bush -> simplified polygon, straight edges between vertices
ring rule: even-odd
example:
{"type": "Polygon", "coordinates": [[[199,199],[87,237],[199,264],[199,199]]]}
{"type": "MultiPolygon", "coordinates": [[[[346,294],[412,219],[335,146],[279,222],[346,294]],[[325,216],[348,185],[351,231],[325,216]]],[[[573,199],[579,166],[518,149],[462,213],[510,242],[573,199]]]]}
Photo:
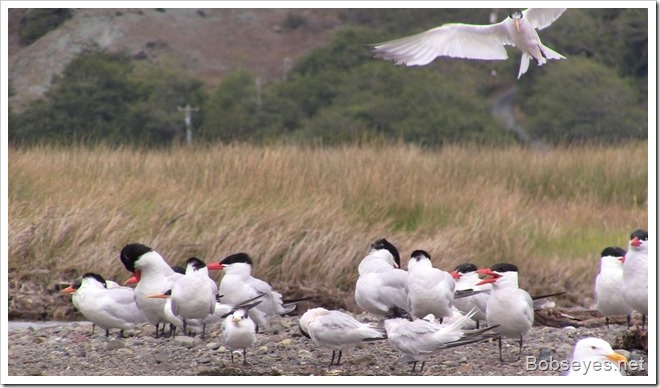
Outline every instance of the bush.
{"type": "Polygon", "coordinates": [[[69,9],[45,8],[29,9],[21,20],[21,21],[18,33],[22,44],[29,45],[34,42],[47,33],[55,29],[72,16],[72,11],[69,9]]]}

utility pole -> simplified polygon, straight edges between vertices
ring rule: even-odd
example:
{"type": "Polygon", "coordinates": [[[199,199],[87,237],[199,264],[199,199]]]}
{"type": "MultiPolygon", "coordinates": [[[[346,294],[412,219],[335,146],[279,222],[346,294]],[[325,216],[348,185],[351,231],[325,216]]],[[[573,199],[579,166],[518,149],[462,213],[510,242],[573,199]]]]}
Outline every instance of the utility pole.
{"type": "Polygon", "coordinates": [[[198,107],[191,107],[189,103],[183,108],[177,105],[177,110],[185,112],[186,135],[186,140],[188,145],[191,146],[192,144],[192,123],[191,116],[192,112],[197,112],[201,109],[198,107]]]}

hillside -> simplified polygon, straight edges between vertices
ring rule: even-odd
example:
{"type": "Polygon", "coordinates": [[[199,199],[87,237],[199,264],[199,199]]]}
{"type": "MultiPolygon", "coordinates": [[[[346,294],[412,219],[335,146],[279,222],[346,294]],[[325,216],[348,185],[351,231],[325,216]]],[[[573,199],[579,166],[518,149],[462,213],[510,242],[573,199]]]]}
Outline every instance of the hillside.
{"type": "Polygon", "coordinates": [[[340,10],[326,9],[76,9],[72,18],[27,47],[21,45],[18,35],[21,19],[28,9],[10,9],[9,14],[9,78],[15,95],[10,99],[13,108],[19,110],[31,101],[42,96],[49,87],[52,77],[61,72],[76,55],[87,48],[97,46],[110,52],[125,52],[137,59],[176,66],[188,71],[210,88],[218,85],[224,76],[238,68],[244,68],[265,79],[277,77],[300,56],[326,43],[342,24],[337,15],[340,10]]]}

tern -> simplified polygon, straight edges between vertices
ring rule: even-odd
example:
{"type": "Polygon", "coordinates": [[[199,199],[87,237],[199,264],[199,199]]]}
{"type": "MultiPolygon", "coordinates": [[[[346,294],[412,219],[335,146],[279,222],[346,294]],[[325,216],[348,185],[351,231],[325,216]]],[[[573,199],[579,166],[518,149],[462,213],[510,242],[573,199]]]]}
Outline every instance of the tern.
{"type": "Polygon", "coordinates": [[[519,352],[517,360],[521,359],[523,343],[523,336],[531,329],[534,319],[534,310],[532,297],[525,291],[518,287],[518,269],[515,265],[507,263],[500,263],[484,269],[479,269],[477,273],[490,276],[476,285],[487,284],[491,283],[493,288],[488,301],[486,315],[489,326],[499,325],[495,331],[500,334],[498,341],[500,361],[504,362],[502,355],[502,337],[519,339],[519,352]]]}
{"type": "Polygon", "coordinates": [[[444,349],[481,341],[491,337],[481,335],[486,331],[494,329],[493,327],[467,332],[460,328],[467,322],[471,320],[471,316],[475,311],[469,313],[461,319],[449,324],[439,324],[421,319],[413,320],[408,312],[393,305],[385,318],[384,325],[387,335],[388,342],[397,350],[405,355],[412,357],[413,361],[412,373],[414,373],[417,363],[421,362],[419,373],[423,370],[426,360],[444,349]]]}
{"type": "Polygon", "coordinates": [[[124,330],[134,328],[136,324],[148,322],[146,318],[135,302],[133,289],[125,287],[108,288],[105,280],[101,275],[89,272],[83,275],[80,281],[76,281],[61,291],[62,293],[73,294],[74,304],[81,314],[95,325],[105,330],[106,337],[108,337],[110,329],[120,329],[120,337],[123,337],[124,330]]]}
{"type": "Polygon", "coordinates": [[[202,329],[201,338],[205,339],[205,322],[206,318],[215,312],[216,302],[217,287],[214,281],[209,278],[208,269],[204,262],[195,257],[190,257],[186,263],[186,270],[185,275],[176,280],[173,285],[171,291],[171,310],[174,315],[182,318],[184,327],[183,330],[186,334],[186,320],[191,319],[200,319],[202,323],[202,329]]]}
{"type": "Polygon", "coordinates": [[[648,234],[646,230],[638,229],[631,233],[628,250],[625,257],[625,261],[623,267],[623,295],[626,302],[635,310],[642,314],[642,328],[644,328],[646,317],[648,313],[648,234]]]}
{"type": "Polygon", "coordinates": [[[232,363],[234,362],[234,350],[242,349],[244,358],[243,365],[247,365],[246,356],[246,349],[254,344],[256,340],[256,335],[257,331],[256,326],[245,309],[239,309],[225,319],[223,326],[223,337],[225,345],[229,350],[230,352],[232,363]]]}
{"type": "Polygon", "coordinates": [[[576,343],[570,367],[567,376],[575,377],[578,376],[587,376],[602,375],[615,377],[625,375],[622,367],[626,364],[627,360],[624,356],[618,353],[614,352],[610,344],[603,340],[595,337],[582,339],[576,343]]]}
{"type": "Polygon", "coordinates": [[[163,293],[171,289],[175,281],[184,275],[176,272],[167,264],[160,254],[159,254],[150,247],[139,243],[131,243],[123,247],[120,254],[120,258],[123,264],[128,271],[132,272],[138,281],[134,291],[136,304],[143,312],[150,324],[156,325],[156,338],[159,338],[159,324],[163,323],[163,332],[165,323],[170,323],[164,313],[165,300],[154,298],[145,298],[147,296],[159,293],[163,293]]]}
{"type": "Polygon", "coordinates": [[[408,279],[408,273],[400,268],[400,257],[397,248],[385,239],[379,239],[373,243],[369,254],[363,258],[358,267],[359,277],[356,283],[355,294],[355,300],[358,306],[369,313],[383,317],[387,314],[391,306],[396,306],[404,310],[408,309],[406,286],[408,279]]]}
{"type": "Polygon", "coordinates": [[[423,250],[414,250],[408,263],[407,296],[407,301],[410,312],[414,318],[422,318],[432,313],[442,324],[442,318],[451,316],[454,299],[455,281],[449,273],[433,267],[429,253],[423,250]]]}
{"type": "Polygon", "coordinates": [[[628,326],[630,328],[631,314],[633,310],[627,303],[624,298],[623,275],[623,268],[626,252],[623,248],[617,247],[607,247],[601,252],[600,267],[600,271],[596,278],[594,294],[596,302],[596,309],[600,311],[606,318],[606,324],[609,328],[609,316],[620,315],[626,315],[628,326]]]}
{"type": "Polygon", "coordinates": [[[216,296],[215,309],[213,314],[208,316],[202,323],[202,319],[192,319],[186,320],[186,326],[184,327],[183,320],[172,312],[171,295],[171,289],[166,292],[161,294],[150,295],[145,298],[154,298],[167,299],[164,308],[164,312],[168,320],[177,328],[181,330],[185,334],[189,335],[202,333],[204,327],[208,328],[212,328],[223,323],[225,318],[239,308],[250,308],[256,305],[251,303],[260,298],[264,295],[262,293],[256,297],[246,300],[236,305],[225,304],[220,302],[220,296],[216,296]]]}
{"type": "Polygon", "coordinates": [[[278,292],[274,291],[268,283],[252,276],[253,262],[251,257],[246,253],[241,252],[227,256],[221,262],[207,264],[208,270],[223,270],[225,274],[221,280],[219,288],[219,292],[224,295],[223,302],[234,305],[262,294],[261,303],[256,307],[249,310],[249,316],[257,326],[257,330],[261,327],[268,328],[268,320],[270,316],[288,314],[296,308],[295,303],[312,298],[308,297],[291,300],[282,300],[282,295],[278,292]]]}
{"type": "Polygon", "coordinates": [[[339,365],[343,351],[352,346],[368,341],[386,339],[385,333],[367,324],[360,322],[350,315],[340,311],[334,310],[329,310],[320,307],[307,310],[299,319],[300,331],[307,337],[311,339],[316,345],[327,348],[332,349],[332,355],[330,366],[339,365]],[[335,364],[334,362],[336,351],[339,353],[335,364]]]}
{"type": "Polygon", "coordinates": [[[505,45],[515,46],[522,51],[522,56],[518,79],[528,70],[530,58],[534,60],[538,66],[542,66],[549,59],[565,59],[565,57],[542,44],[537,32],[551,25],[567,9],[563,8],[531,8],[524,11],[517,10],[510,13],[504,21],[489,25],[477,25],[454,23],[446,24],[418,34],[374,45],[373,50],[375,57],[393,61],[398,65],[417,66],[426,65],[439,56],[483,60],[504,60],[508,58],[505,45]]]}

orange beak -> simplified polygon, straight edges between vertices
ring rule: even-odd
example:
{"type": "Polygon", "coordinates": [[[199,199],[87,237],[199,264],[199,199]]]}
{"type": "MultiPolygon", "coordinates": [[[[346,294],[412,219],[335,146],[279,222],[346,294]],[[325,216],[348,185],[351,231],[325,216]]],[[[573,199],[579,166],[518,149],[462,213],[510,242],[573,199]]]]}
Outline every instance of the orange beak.
{"type": "Polygon", "coordinates": [[[634,237],[631,242],[631,245],[637,247],[639,247],[641,244],[640,240],[636,237],[634,237]]]}
{"type": "Polygon", "coordinates": [[[134,273],[134,276],[126,280],[123,284],[124,285],[130,285],[137,284],[139,281],[141,276],[141,272],[138,270],[137,269],[134,273]]]}
{"type": "Polygon", "coordinates": [[[214,270],[222,270],[224,269],[224,265],[219,263],[211,263],[207,265],[207,269],[211,271],[214,270]]]}
{"type": "Polygon", "coordinates": [[[476,272],[481,275],[485,275],[482,281],[476,284],[477,285],[481,285],[485,284],[494,283],[497,279],[501,277],[502,276],[494,272],[489,268],[481,268],[483,269],[478,269],[476,272]],[[490,278],[485,278],[486,276],[490,276],[490,278]]]}
{"type": "Polygon", "coordinates": [[[627,360],[624,356],[616,352],[605,356],[606,358],[620,366],[625,365],[626,365],[627,361],[627,360]]]}
{"type": "Polygon", "coordinates": [[[60,291],[60,293],[67,294],[72,294],[78,291],[70,286],[60,291]]]}
{"type": "Polygon", "coordinates": [[[158,294],[154,294],[146,296],[144,297],[146,298],[150,298],[167,299],[169,296],[162,293],[158,294]]]}
{"type": "Polygon", "coordinates": [[[520,20],[515,18],[514,23],[518,32],[520,32],[520,20]]]}
{"type": "Polygon", "coordinates": [[[457,280],[461,278],[461,276],[458,272],[454,270],[455,271],[450,272],[450,276],[451,275],[453,279],[457,280]]]}

